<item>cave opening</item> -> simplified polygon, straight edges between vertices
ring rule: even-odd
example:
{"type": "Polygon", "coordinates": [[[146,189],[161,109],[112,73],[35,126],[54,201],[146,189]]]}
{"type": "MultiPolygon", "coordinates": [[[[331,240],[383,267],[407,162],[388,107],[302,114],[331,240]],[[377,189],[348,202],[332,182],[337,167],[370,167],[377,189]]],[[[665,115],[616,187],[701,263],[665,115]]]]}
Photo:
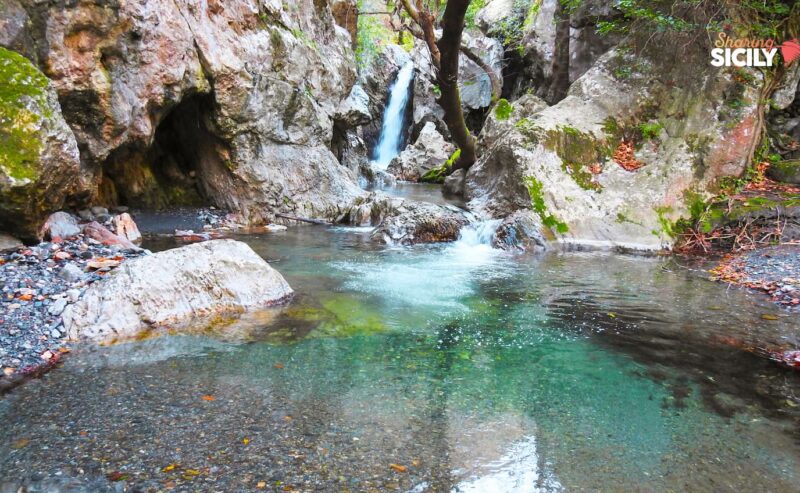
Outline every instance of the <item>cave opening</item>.
{"type": "Polygon", "coordinates": [[[129,146],[118,149],[106,162],[103,168],[103,179],[100,193],[102,201],[110,205],[123,205],[142,209],[157,210],[180,207],[197,207],[216,205],[210,185],[219,171],[225,169],[227,147],[210,129],[211,125],[208,118],[213,108],[213,96],[206,94],[197,94],[184,99],[163,118],[156,129],[151,146],[129,146]]]}

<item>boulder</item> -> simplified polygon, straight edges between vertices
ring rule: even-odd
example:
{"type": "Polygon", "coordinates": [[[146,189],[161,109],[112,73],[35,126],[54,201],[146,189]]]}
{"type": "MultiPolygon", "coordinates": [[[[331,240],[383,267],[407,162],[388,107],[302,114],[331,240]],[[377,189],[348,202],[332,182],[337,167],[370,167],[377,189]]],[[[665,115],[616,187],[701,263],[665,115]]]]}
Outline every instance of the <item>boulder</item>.
{"type": "Polygon", "coordinates": [[[446,195],[458,197],[463,197],[464,193],[466,174],[465,170],[458,170],[445,178],[442,187],[443,193],[446,195]]]}
{"type": "Polygon", "coordinates": [[[787,160],[774,163],[767,169],[767,176],[776,181],[787,183],[800,185],[800,160],[787,160]]]}
{"type": "Polygon", "coordinates": [[[708,53],[700,48],[689,49],[679,60],[660,51],[662,47],[652,47],[637,56],[612,50],[571,86],[568,96],[558,104],[528,113],[518,110],[513,100],[507,130],[489,139],[480,159],[467,173],[466,194],[471,208],[488,217],[504,218],[520,209],[533,210],[558,241],[592,246],[621,247],[649,250],[671,246],[674,221],[689,216],[689,205],[714,195],[722,177],[739,175],[747,166],[757,138],[759,87],[757,75],[749,82],[706,64],[708,53]],[[619,68],[632,68],[632,72],[621,72],[619,68]]]}
{"type": "Polygon", "coordinates": [[[375,192],[366,197],[359,199],[347,214],[340,221],[355,226],[376,226],[372,236],[389,244],[406,245],[454,241],[458,239],[461,228],[469,223],[469,219],[464,211],[454,206],[445,206],[388,196],[379,192],[375,192]]]}
{"type": "Polygon", "coordinates": [[[142,236],[136,224],[132,218],[128,213],[123,213],[114,217],[112,221],[116,235],[125,238],[131,242],[135,243],[142,241],[142,236]]]}
{"type": "Polygon", "coordinates": [[[24,247],[22,242],[16,238],[10,235],[4,233],[0,233],[0,253],[15,251],[20,249],[24,247]]]}
{"type": "Polygon", "coordinates": [[[547,249],[547,243],[542,233],[543,228],[541,220],[532,210],[520,210],[509,216],[502,221],[498,227],[492,239],[492,245],[496,248],[507,250],[517,249],[527,251],[542,251],[547,249]]]}
{"type": "Polygon", "coordinates": [[[356,127],[370,122],[372,118],[369,107],[369,96],[360,85],[356,84],[353,87],[349,95],[339,106],[333,116],[335,120],[348,128],[356,127]]]}
{"type": "Polygon", "coordinates": [[[403,245],[410,245],[424,243],[452,242],[458,239],[461,229],[468,224],[469,220],[463,211],[453,206],[444,206],[422,202],[405,201],[401,206],[389,213],[373,233],[373,238],[379,238],[388,244],[403,245]]]}
{"type": "Polygon", "coordinates": [[[117,246],[124,249],[137,249],[136,245],[125,237],[117,235],[108,230],[107,228],[98,222],[93,221],[82,226],[82,229],[85,236],[99,242],[104,245],[109,246],[117,246]]]}
{"type": "Polygon", "coordinates": [[[387,172],[391,174],[400,180],[415,182],[432,169],[442,166],[455,150],[455,146],[445,141],[442,135],[438,132],[434,123],[428,122],[421,131],[415,143],[404,150],[387,166],[387,172]]]}
{"type": "Polygon", "coordinates": [[[81,167],[76,139],[61,114],[59,102],[55,90],[46,76],[26,58],[15,52],[0,47],[0,228],[26,239],[36,239],[41,224],[50,213],[63,207],[78,196],[89,193],[92,185],[92,174],[81,167]]]}
{"type": "Polygon", "coordinates": [[[48,239],[54,242],[58,242],[75,237],[81,233],[81,229],[76,218],[70,214],[62,211],[53,213],[49,216],[40,230],[39,237],[43,239],[48,239]]]}
{"type": "Polygon", "coordinates": [[[292,297],[293,291],[283,277],[244,243],[231,240],[216,240],[190,245],[126,261],[104,280],[91,285],[78,302],[67,307],[63,315],[65,329],[72,340],[85,339],[105,343],[134,338],[150,330],[188,328],[195,322],[214,316],[221,316],[283,303],[292,297]]]}

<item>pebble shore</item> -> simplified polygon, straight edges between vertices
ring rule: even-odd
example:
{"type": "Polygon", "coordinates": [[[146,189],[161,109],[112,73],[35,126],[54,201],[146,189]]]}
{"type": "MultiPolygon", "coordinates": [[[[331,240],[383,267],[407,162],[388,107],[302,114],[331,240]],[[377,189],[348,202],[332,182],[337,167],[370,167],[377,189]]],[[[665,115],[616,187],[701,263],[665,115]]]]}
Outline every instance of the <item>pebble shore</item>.
{"type": "Polygon", "coordinates": [[[56,364],[64,353],[69,351],[61,315],[69,304],[74,303],[81,298],[87,286],[101,279],[122,262],[147,253],[140,249],[123,249],[118,246],[106,246],[83,235],[59,243],[49,242],[0,254],[0,372],[0,392],[12,387],[20,380],[39,373],[56,364]]]}

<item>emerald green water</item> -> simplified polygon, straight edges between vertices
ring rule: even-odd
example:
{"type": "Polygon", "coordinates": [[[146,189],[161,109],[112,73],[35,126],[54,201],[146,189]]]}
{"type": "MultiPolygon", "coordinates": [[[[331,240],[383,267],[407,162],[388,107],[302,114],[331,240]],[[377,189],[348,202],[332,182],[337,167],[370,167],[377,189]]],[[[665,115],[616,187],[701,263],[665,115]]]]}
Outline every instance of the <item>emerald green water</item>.
{"type": "MultiPolygon", "coordinates": [[[[80,348],[60,369],[22,387],[0,402],[0,493],[26,485],[33,491],[162,491],[394,491],[523,492],[546,491],[796,491],[800,473],[797,376],[753,354],[747,347],[791,347],[797,343],[798,320],[758,297],[709,282],[700,269],[675,260],[594,253],[557,253],[538,256],[501,253],[468,238],[453,245],[389,248],[372,243],[364,230],[340,228],[302,228],[285,233],[241,238],[283,273],[298,294],[292,305],[235,324],[223,340],[200,335],[164,337],[106,348],[80,348]]],[[[154,241],[154,249],[171,246],[154,241]]]]}

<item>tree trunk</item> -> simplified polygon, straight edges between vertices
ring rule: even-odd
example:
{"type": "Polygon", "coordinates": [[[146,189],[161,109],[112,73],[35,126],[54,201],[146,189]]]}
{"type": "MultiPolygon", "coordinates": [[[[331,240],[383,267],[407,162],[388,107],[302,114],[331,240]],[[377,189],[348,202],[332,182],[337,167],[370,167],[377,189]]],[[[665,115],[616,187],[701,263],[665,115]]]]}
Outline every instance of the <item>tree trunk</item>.
{"type": "Polygon", "coordinates": [[[563,99],[566,95],[570,84],[569,79],[570,57],[570,14],[568,9],[564,4],[565,0],[557,0],[556,3],[555,19],[557,23],[556,28],[555,42],[552,67],[552,78],[551,83],[545,98],[550,105],[555,104],[563,99]]]}
{"type": "Polygon", "coordinates": [[[468,169],[476,160],[476,147],[475,140],[467,127],[462,108],[458,80],[459,55],[461,48],[462,34],[465,24],[465,14],[471,0],[449,0],[446,5],[444,13],[441,21],[442,35],[437,44],[440,57],[440,63],[437,78],[441,95],[437,101],[444,111],[444,119],[452,138],[461,151],[460,155],[449,172],[449,174],[459,169],[468,169]]]}

